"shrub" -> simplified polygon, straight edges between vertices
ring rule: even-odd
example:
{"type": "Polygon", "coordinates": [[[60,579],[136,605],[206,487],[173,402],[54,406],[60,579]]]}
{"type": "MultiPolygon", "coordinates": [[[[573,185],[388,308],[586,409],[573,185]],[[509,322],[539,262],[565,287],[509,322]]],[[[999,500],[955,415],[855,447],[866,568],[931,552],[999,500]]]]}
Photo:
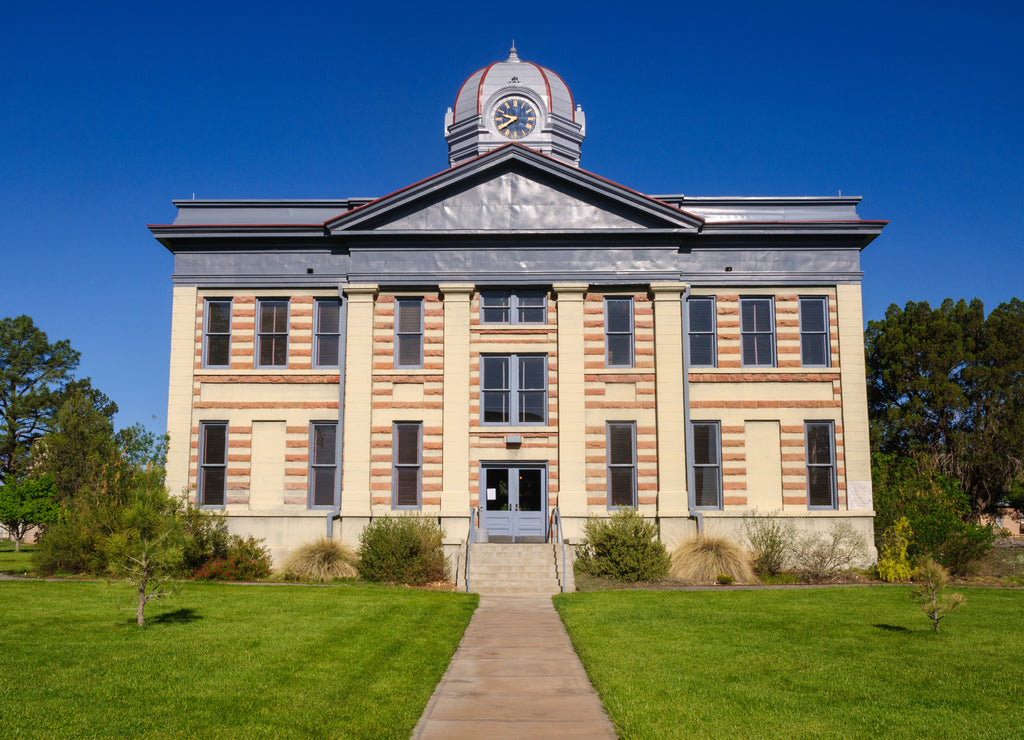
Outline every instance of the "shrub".
{"type": "Polygon", "coordinates": [[[313,542],[302,545],[285,560],[281,572],[282,577],[289,580],[315,581],[325,583],[338,579],[354,578],[358,576],[357,559],[356,554],[349,548],[334,540],[321,538],[313,542]]]}
{"type": "Polygon", "coordinates": [[[675,578],[692,583],[714,583],[719,575],[728,575],[740,582],[752,582],[753,572],[749,553],[738,542],[723,536],[708,534],[698,534],[697,536],[681,543],[672,556],[671,575],[675,578]]]}
{"type": "Polygon", "coordinates": [[[670,561],[664,545],[655,539],[657,532],[655,525],[633,509],[622,509],[605,518],[589,518],[584,525],[584,538],[577,550],[575,565],[580,571],[594,576],[625,582],[653,581],[664,576],[668,572],[670,561]]]}
{"type": "Polygon", "coordinates": [[[209,560],[196,571],[195,578],[205,580],[252,581],[263,580],[270,575],[272,563],[271,555],[262,545],[263,540],[251,535],[245,538],[238,535],[231,535],[226,556],[209,560]]]}
{"type": "Polygon", "coordinates": [[[782,520],[774,513],[759,515],[756,510],[744,515],[743,528],[752,553],[754,571],[761,575],[777,575],[785,566],[796,535],[795,524],[790,520],[782,520]]]}
{"type": "Polygon", "coordinates": [[[912,533],[909,521],[906,517],[900,517],[890,528],[883,532],[880,538],[879,555],[876,567],[876,572],[881,580],[893,583],[907,581],[913,576],[914,570],[909,561],[907,550],[912,533]]]}
{"type": "Polygon", "coordinates": [[[358,570],[361,577],[367,580],[419,585],[447,579],[447,563],[443,549],[443,532],[433,519],[416,516],[386,517],[375,518],[365,527],[360,537],[358,570]]]}
{"type": "Polygon", "coordinates": [[[184,541],[183,558],[183,567],[186,574],[191,575],[195,573],[211,560],[225,560],[228,556],[231,539],[227,529],[225,513],[202,510],[183,496],[176,499],[178,508],[176,514],[180,524],[184,541]]]}
{"type": "Polygon", "coordinates": [[[735,582],[735,578],[731,575],[725,574],[720,574],[716,576],[716,582],[722,585],[727,585],[731,584],[735,582]]]}
{"type": "Polygon", "coordinates": [[[857,532],[849,522],[836,522],[827,533],[809,532],[797,537],[792,550],[793,565],[800,571],[804,579],[812,582],[833,581],[839,573],[852,567],[867,556],[867,544],[864,536],[857,532]]]}
{"type": "Polygon", "coordinates": [[[921,584],[911,594],[911,598],[919,603],[923,612],[932,620],[934,631],[939,632],[939,621],[948,614],[966,602],[966,598],[962,594],[956,593],[944,594],[943,590],[948,583],[948,573],[940,564],[930,559],[924,559],[917,570],[917,577],[921,584]]]}

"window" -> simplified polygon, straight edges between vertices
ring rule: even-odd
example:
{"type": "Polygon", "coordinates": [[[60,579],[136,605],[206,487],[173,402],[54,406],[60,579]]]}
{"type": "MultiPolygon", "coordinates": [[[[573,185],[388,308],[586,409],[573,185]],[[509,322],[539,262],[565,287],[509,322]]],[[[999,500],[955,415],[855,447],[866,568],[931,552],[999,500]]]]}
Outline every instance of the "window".
{"type": "Polygon", "coordinates": [[[337,422],[315,422],[311,424],[309,463],[309,507],[314,508],[333,507],[335,502],[335,492],[337,473],[337,422]]]}
{"type": "Polygon", "coordinates": [[[204,355],[204,367],[230,367],[231,309],[233,302],[229,299],[221,300],[207,300],[205,304],[204,355]]]}
{"type": "Polygon", "coordinates": [[[539,291],[524,291],[520,292],[502,291],[481,292],[480,302],[481,310],[481,323],[488,324],[545,324],[547,320],[546,313],[546,293],[539,291]]]}
{"type": "Polygon", "coordinates": [[[605,303],[606,367],[633,367],[633,297],[607,297],[605,303]]]}
{"type": "Polygon", "coordinates": [[[690,297],[687,302],[688,310],[690,367],[716,367],[716,344],[715,297],[690,297]]]}
{"type": "Polygon", "coordinates": [[[258,367],[283,367],[287,365],[288,334],[288,315],[289,301],[285,300],[259,300],[257,308],[258,326],[257,334],[258,354],[258,367]]]}
{"type": "Polygon", "coordinates": [[[226,501],[227,439],[227,430],[228,426],[226,422],[203,422],[200,426],[200,448],[199,452],[201,463],[199,472],[198,491],[198,502],[201,507],[223,507],[226,501]]]}
{"type": "Polygon", "coordinates": [[[416,508],[420,507],[422,484],[422,422],[400,422],[393,425],[393,508],[416,508]]]}
{"type": "Polygon", "coordinates": [[[722,490],[720,427],[718,422],[693,422],[694,500],[697,508],[721,508],[722,504],[721,494],[722,490]]]}
{"type": "Polygon", "coordinates": [[[801,362],[804,367],[829,367],[830,361],[828,311],[827,297],[823,296],[799,297],[800,342],[801,346],[801,362]]]}
{"type": "Polygon", "coordinates": [[[829,421],[805,422],[808,507],[813,508],[836,508],[836,478],[833,422],[829,421]]]}
{"type": "Polygon", "coordinates": [[[546,423],[547,401],[547,355],[519,355],[481,355],[481,422],[487,424],[524,425],[546,423]]]}
{"type": "Polygon", "coordinates": [[[337,299],[317,299],[315,303],[314,328],[314,367],[338,367],[340,355],[340,331],[341,301],[337,299]]]}
{"type": "Polygon", "coordinates": [[[397,298],[395,302],[395,368],[420,368],[423,364],[423,298],[397,298]]]}
{"type": "Polygon", "coordinates": [[[609,422],[607,426],[607,461],[608,503],[610,507],[635,507],[637,486],[636,443],[636,430],[634,422],[609,422]]]}
{"type": "Polygon", "coordinates": [[[740,297],[740,309],[742,356],[742,365],[747,367],[756,366],[775,366],[775,351],[773,299],[769,297],[751,298],[740,297]]]}

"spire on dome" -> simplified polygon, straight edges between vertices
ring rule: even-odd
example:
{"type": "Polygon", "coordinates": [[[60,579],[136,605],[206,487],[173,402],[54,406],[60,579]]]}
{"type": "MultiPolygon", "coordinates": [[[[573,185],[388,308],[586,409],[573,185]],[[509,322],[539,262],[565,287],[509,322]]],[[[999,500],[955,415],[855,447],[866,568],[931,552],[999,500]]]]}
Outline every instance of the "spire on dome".
{"type": "Polygon", "coordinates": [[[509,55],[506,61],[509,62],[519,62],[521,61],[517,54],[514,39],[512,45],[509,52],[509,55]]]}

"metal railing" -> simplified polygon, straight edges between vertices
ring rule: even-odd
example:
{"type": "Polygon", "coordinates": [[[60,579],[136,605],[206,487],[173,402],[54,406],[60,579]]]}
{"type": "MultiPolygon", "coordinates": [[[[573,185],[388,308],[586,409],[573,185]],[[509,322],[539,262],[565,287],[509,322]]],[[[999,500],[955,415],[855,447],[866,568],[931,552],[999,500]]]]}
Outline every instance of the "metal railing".
{"type": "Polygon", "coordinates": [[[466,555],[466,592],[470,593],[470,563],[472,546],[475,542],[476,534],[476,530],[479,524],[480,511],[479,507],[472,507],[469,519],[469,530],[467,538],[466,555]]]}
{"type": "Polygon", "coordinates": [[[565,544],[562,527],[562,522],[558,506],[554,506],[549,519],[549,536],[554,538],[553,544],[556,546],[561,545],[561,556],[562,566],[559,572],[559,580],[561,592],[565,593],[566,573],[566,563],[565,544]]]}

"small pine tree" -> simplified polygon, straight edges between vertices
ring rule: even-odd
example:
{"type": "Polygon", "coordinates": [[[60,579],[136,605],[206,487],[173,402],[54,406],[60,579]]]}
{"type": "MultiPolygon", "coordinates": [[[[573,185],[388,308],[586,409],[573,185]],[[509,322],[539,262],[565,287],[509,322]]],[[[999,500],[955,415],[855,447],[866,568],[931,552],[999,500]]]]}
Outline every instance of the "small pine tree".
{"type": "Polygon", "coordinates": [[[917,577],[921,584],[912,591],[911,598],[918,602],[923,612],[932,620],[934,631],[940,632],[940,620],[966,602],[966,597],[956,592],[947,594],[943,593],[949,579],[948,573],[943,566],[929,558],[922,561],[917,571],[917,577]]]}

